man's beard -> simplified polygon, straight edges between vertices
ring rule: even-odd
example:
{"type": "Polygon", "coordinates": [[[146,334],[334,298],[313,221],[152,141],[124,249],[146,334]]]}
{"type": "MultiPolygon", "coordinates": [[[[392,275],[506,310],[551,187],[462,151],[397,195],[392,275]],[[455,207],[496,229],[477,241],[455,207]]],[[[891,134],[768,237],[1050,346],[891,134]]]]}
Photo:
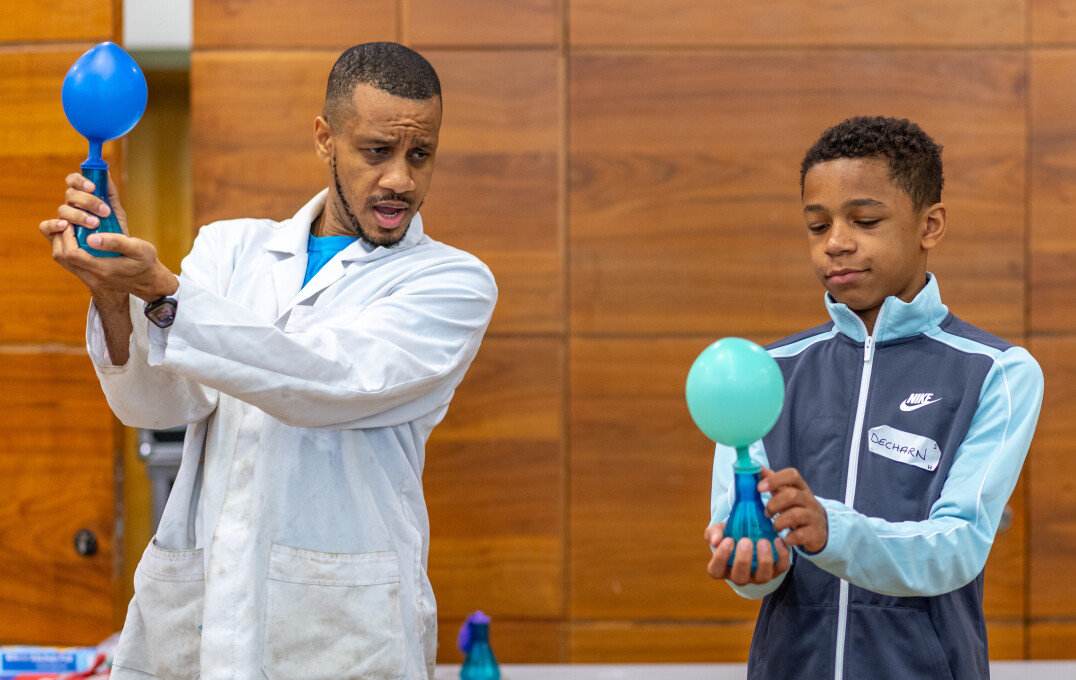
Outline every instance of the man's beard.
{"type": "MultiPolygon", "coordinates": [[[[393,234],[381,240],[371,237],[351,208],[344,193],[338,177],[335,154],[334,152],[331,163],[331,167],[335,188],[350,228],[361,241],[373,247],[391,247],[399,243],[406,235],[410,227],[410,222],[402,229],[398,235],[393,234]]],[[[366,207],[371,208],[381,201],[393,201],[405,203],[410,207],[411,199],[392,192],[383,196],[370,196],[366,201],[366,207]]]]}

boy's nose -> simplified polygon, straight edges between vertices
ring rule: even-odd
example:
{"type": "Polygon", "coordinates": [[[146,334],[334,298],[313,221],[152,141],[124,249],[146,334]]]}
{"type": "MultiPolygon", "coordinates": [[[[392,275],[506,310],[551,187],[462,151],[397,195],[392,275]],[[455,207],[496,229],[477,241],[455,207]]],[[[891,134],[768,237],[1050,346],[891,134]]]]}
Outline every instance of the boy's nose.
{"type": "Polygon", "coordinates": [[[826,252],[832,254],[838,254],[853,251],[855,247],[854,233],[850,225],[842,221],[835,220],[831,225],[826,243],[826,252]]]}

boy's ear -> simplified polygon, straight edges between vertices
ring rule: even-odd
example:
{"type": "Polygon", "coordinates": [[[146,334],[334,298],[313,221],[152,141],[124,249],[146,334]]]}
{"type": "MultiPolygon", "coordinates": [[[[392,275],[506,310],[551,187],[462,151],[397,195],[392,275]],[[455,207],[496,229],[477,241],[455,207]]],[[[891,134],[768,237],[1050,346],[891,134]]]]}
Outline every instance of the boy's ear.
{"type": "Polygon", "coordinates": [[[921,240],[921,245],[924,250],[929,250],[933,248],[941,241],[945,234],[947,213],[944,204],[939,202],[926,209],[924,213],[924,228],[921,240]]]}

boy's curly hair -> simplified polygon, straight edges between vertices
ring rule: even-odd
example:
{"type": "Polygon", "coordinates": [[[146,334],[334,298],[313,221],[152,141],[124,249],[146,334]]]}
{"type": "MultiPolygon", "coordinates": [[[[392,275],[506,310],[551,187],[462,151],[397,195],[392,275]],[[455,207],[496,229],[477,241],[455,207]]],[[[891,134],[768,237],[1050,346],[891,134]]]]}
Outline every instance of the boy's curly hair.
{"type": "Polygon", "coordinates": [[[801,164],[801,197],[807,172],[817,164],[842,158],[859,158],[884,160],[889,168],[891,181],[911,198],[915,211],[941,201],[941,192],[944,182],[941,155],[942,148],[916,124],[908,120],[879,116],[856,116],[827,129],[806,153],[801,164]]]}

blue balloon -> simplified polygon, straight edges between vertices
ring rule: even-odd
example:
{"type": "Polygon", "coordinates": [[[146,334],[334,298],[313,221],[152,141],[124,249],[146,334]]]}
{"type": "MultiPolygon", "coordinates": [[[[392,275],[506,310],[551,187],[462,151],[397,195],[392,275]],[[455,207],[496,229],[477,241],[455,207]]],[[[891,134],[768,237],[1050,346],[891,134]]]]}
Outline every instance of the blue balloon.
{"type": "Polygon", "coordinates": [[[685,389],[689,412],[697,425],[711,440],[733,447],[746,447],[765,436],[775,424],[782,410],[784,398],[784,378],[776,362],[759,344],[740,338],[729,337],[719,340],[702,351],[690,369],[685,389]]]}
{"type": "Polygon", "coordinates": [[[148,96],[147,84],[144,75],[133,58],[113,42],[103,42],[90,49],[71,66],[63,82],[61,97],[65,114],[74,128],[91,142],[89,160],[100,161],[101,144],[125,135],[137,124],[144,112],[148,96]]]}

